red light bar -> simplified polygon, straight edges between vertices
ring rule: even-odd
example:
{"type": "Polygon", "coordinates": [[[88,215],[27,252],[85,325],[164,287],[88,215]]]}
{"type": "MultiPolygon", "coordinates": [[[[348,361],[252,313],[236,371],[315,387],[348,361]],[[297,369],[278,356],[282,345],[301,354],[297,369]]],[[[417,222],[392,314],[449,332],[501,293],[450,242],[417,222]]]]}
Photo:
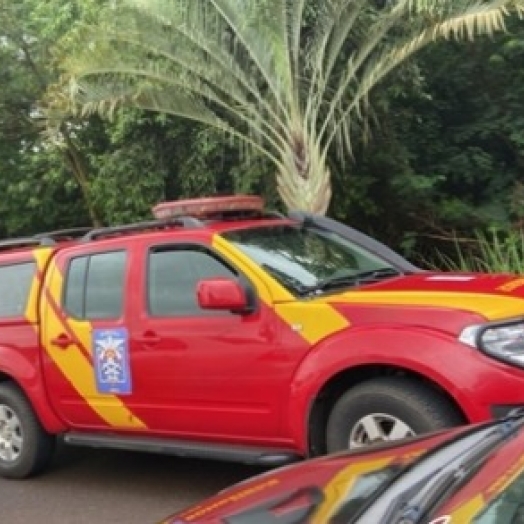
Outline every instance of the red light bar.
{"type": "Polygon", "coordinates": [[[191,216],[199,218],[206,218],[218,213],[234,211],[262,211],[264,207],[264,201],[261,197],[249,195],[235,195],[233,196],[204,198],[163,202],[153,207],[152,211],[154,216],[159,220],[184,216],[191,216]]]}

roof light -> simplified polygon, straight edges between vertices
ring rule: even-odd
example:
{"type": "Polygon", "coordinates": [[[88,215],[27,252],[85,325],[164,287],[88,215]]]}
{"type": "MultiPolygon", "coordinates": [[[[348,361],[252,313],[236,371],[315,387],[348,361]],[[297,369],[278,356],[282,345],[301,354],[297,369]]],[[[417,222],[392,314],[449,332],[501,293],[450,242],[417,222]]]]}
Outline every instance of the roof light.
{"type": "Polygon", "coordinates": [[[154,216],[159,220],[184,216],[191,216],[199,218],[208,218],[221,213],[226,213],[234,211],[262,211],[264,207],[264,201],[261,197],[250,195],[233,195],[235,196],[215,197],[164,202],[156,205],[152,210],[154,216]]]}

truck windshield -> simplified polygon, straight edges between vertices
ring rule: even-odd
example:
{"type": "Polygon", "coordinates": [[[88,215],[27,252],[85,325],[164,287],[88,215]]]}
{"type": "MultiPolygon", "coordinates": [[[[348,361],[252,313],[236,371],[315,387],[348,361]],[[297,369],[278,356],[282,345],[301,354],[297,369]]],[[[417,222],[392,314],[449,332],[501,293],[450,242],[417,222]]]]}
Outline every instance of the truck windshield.
{"type": "Polygon", "coordinates": [[[222,236],[251,258],[290,292],[300,296],[315,295],[343,287],[351,287],[373,282],[401,274],[392,265],[338,234],[334,232],[309,227],[288,225],[273,226],[246,229],[223,233],[222,236]]]}

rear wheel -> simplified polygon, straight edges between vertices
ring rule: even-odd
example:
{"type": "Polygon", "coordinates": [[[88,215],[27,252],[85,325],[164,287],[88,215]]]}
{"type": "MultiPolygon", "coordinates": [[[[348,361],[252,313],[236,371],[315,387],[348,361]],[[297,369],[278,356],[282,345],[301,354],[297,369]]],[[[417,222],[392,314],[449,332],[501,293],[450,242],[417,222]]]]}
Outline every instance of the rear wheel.
{"type": "Polygon", "coordinates": [[[36,473],[45,467],[50,459],[54,449],[55,438],[44,431],[34,413],[30,404],[18,387],[11,383],[2,383],[0,387],[0,477],[20,479],[36,473]]]}
{"type": "Polygon", "coordinates": [[[398,440],[444,428],[460,425],[463,421],[455,409],[445,399],[425,385],[409,379],[393,377],[385,377],[371,380],[356,386],[342,395],[333,408],[328,420],[327,429],[327,452],[359,448],[378,442],[398,440]]]}

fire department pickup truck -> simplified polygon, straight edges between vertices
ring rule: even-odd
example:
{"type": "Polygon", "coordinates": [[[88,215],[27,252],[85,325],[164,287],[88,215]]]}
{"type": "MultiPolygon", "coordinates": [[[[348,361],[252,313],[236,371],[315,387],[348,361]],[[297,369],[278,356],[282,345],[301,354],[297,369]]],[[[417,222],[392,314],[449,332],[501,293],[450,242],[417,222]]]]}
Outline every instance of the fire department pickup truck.
{"type": "Polygon", "coordinates": [[[398,439],[441,428],[494,418],[524,403],[524,279],[509,275],[439,273],[422,271],[379,242],[329,218],[300,213],[285,216],[266,212],[260,197],[236,196],[158,204],[154,209],[156,219],[143,223],[89,230],[56,232],[0,242],[0,476],[23,479],[48,465],[58,435],[68,444],[137,450],[272,465],[379,441],[398,439]]]}

